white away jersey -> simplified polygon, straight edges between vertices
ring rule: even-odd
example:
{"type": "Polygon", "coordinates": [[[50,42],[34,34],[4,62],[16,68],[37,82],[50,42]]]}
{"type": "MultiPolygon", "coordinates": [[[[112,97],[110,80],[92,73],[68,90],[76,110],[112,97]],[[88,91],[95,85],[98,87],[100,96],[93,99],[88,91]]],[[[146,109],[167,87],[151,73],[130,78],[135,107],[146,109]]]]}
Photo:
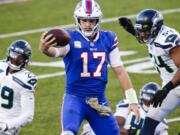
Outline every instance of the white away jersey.
{"type": "MultiPolygon", "coordinates": [[[[122,117],[126,119],[126,121],[124,125],[124,128],[128,130],[129,128],[130,130],[130,126],[133,130],[133,128],[140,129],[141,129],[144,123],[144,122],[146,115],[145,111],[139,106],[139,110],[141,118],[140,117],[140,122],[138,123],[135,121],[136,119],[134,112],[131,112],[128,116],[128,108],[129,104],[128,104],[127,100],[121,100],[116,106],[116,111],[114,115],[117,116],[118,116],[122,117]]],[[[164,123],[164,121],[162,122],[157,126],[155,131],[155,135],[165,135],[164,133],[166,132],[167,134],[167,129],[168,127],[166,123],[164,123]]]]}
{"type": "Polygon", "coordinates": [[[166,26],[163,26],[160,31],[157,37],[154,41],[150,41],[147,45],[150,57],[151,57],[151,61],[153,62],[163,81],[163,85],[164,85],[171,80],[175,73],[176,73],[177,69],[177,68],[172,59],[170,55],[170,53],[171,49],[175,47],[180,46],[180,36],[178,32],[173,29],[170,28],[166,26]]]}
{"type": "Polygon", "coordinates": [[[7,62],[0,61],[0,122],[10,123],[8,124],[9,128],[10,128],[18,124],[15,124],[16,122],[22,126],[21,124],[23,123],[27,123],[27,122],[23,120],[26,120],[25,116],[22,114],[29,114],[33,115],[34,109],[34,98],[33,94],[36,86],[37,84],[37,77],[33,74],[27,70],[25,69],[22,70],[13,74],[10,74],[6,75],[6,71],[8,66],[7,62]],[[27,107],[31,107],[28,109],[24,106],[26,105],[30,105],[27,107]],[[27,112],[24,113],[23,111],[27,111],[27,112]],[[30,104],[32,103],[33,105],[30,104]],[[31,111],[28,110],[33,110],[31,111]],[[23,100],[22,98],[23,96],[23,100]]]}

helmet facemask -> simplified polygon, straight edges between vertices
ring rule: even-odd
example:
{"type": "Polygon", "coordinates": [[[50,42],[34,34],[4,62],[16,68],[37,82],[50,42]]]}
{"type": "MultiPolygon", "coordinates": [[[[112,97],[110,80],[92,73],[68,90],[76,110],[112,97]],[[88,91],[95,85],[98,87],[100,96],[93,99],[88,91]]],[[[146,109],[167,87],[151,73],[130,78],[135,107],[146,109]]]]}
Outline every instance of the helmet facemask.
{"type": "Polygon", "coordinates": [[[152,29],[151,31],[152,27],[148,25],[136,24],[135,25],[136,35],[137,37],[139,42],[142,43],[147,43],[150,38],[151,38],[151,35],[152,31],[151,33],[152,29]]]}
{"type": "Polygon", "coordinates": [[[154,96],[144,93],[142,94],[141,95],[140,101],[141,99],[140,103],[144,111],[147,112],[149,111],[149,108],[151,104],[153,97],[154,96]]]}
{"type": "Polygon", "coordinates": [[[90,18],[77,18],[78,24],[78,30],[80,30],[80,31],[84,36],[89,37],[94,36],[96,34],[100,27],[99,23],[99,19],[97,18],[91,19],[93,18],[88,19],[90,18]],[[80,20],[90,20],[88,21],[93,20],[97,21],[96,22],[96,24],[90,28],[93,30],[89,31],[85,30],[87,28],[82,28],[84,27],[80,24],[80,20]]]}
{"type": "Polygon", "coordinates": [[[75,9],[74,14],[75,21],[77,30],[81,32],[85,37],[91,37],[95,35],[98,31],[100,29],[100,25],[99,24],[101,20],[102,14],[101,10],[98,4],[99,3],[97,3],[93,0],[82,0],[82,1],[78,3],[75,9]],[[89,31],[86,31],[80,23],[80,20],[96,20],[96,24],[91,28],[93,30],[89,31]]]}

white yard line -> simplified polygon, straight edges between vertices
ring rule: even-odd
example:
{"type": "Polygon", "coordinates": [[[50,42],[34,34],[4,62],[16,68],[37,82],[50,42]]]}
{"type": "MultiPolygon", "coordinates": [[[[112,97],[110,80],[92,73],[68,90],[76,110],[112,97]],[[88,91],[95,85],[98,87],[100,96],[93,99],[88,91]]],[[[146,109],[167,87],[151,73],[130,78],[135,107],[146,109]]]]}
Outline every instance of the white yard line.
{"type": "Polygon", "coordinates": [[[29,0],[0,0],[0,4],[6,4],[11,3],[24,2],[31,1],[29,0]]]}
{"type": "MultiPolygon", "coordinates": [[[[74,26],[74,24],[70,24],[66,25],[54,26],[50,27],[37,29],[27,30],[28,31],[14,32],[5,34],[1,34],[0,36],[0,40],[1,39],[12,37],[24,35],[32,34],[40,32],[43,32],[55,27],[60,28],[66,28],[64,29],[73,28],[74,26]]],[[[170,9],[159,11],[163,14],[167,14],[180,12],[180,8],[175,8],[177,9],[170,9]]],[[[109,18],[105,19],[102,19],[102,23],[113,22],[113,21],[117,21],[120,16],[118,17],[109,18]]],[[[127,17],[132,18],[133,18],[137,15],[135,14],[131,14],[133,15],[127,15],[127,17]]]]}
{"type": "Polygon", "coordinates": [[[44,79],[58,76],[62,76],[66,74],[65,73],[64,71],[62,72],[53,73],[40,75],[39,74],[38,79],[44,79]]]}
{"type": "Polygon", "coordinates": [[[180,117],[176,117],[176,118],[167,119],[167,121],[168,123],[180,121],[180,117]]]}

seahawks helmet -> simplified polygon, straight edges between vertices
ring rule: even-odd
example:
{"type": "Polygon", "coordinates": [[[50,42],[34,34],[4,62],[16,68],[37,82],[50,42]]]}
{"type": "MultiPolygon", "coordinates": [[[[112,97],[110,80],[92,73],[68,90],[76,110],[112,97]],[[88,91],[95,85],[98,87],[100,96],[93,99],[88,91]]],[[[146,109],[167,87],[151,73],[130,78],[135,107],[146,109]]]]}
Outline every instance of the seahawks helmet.
{"type": "Polygon", "coordinates": [[[160,87],[157,83],[151,82],[147,83],[140,89],[140,99],[139,97],[140,101],[140,104],[145,111],[147,112],[150,105],[154,97],[158,90],[159,92],[160,88],[160,87]]]}
{"type": "Polygon", "coordinates": [[[23,40],[17,40],[11,43],[9,49],[8,47],[7,60],[8,64],[11,69],[16,70],[20,70],[26,67],[28,64],[31,58],[32,52],[31,46],[30,45],[27,41],[23,40]]]}
{"type": "Polygon", "coordinates": [[[160,12],[153,9],[146,9],[144,10],[143,10],[138,14],[136,18],[135,29],[137,38],[140,43],[146,43],[151,39],[157,38],[156,37],[160,30],[163,24],[163,17],[161,13],[160,12]]]}
{"type": "Polygon", "coordinates": [[[96,2],[93,0],[81,0],[77,5],[74,11],[74,15],[76,27],[78,31],[80,31],[83,35],[87,37],[92,36],[98,31],[100,27],[99,23],[100,23],[102,17],[102,13],[100,7],[97,2],[96,2]],[[80,23],[80,19],[94,19],[96,20],[96,24],[92,29],[92,31],[88,31],[88,32],[83,29],[80,23]]]}

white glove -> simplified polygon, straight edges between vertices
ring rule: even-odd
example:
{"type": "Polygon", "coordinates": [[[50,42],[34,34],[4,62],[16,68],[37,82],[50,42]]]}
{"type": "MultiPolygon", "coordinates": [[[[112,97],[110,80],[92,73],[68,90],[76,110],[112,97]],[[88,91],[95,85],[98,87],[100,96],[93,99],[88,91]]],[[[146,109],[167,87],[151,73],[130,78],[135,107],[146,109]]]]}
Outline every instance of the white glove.
{"type": "Polygon", "coordinates": [[[110,107],[104,106],[99,104],[98,99],[99,98],[91,98],[87,100],[86,103],[91,107],[97,111],[101,116],[109,116],[111,112],[111,111],[110,107]]]}
{"type": "Polygon", "coordinates": [[[8,128],[6,123],[0,122],[0,132],[3,132],[7,130],[8,128]]]}

